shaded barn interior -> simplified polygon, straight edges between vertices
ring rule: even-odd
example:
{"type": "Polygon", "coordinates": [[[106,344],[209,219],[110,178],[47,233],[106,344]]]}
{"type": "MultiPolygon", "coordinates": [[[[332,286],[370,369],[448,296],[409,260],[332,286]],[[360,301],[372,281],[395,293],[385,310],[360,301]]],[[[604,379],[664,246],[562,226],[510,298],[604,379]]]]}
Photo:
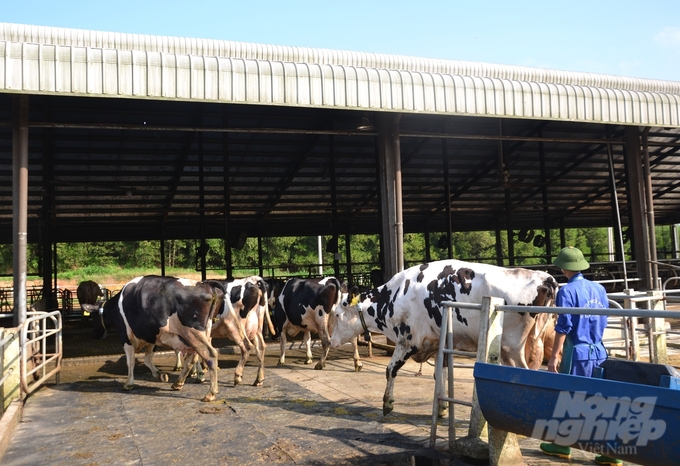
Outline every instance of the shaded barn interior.
{"type": "MultiPolygon", "coordinates": [[[[374,126],[374,113],[352,111],[74,97],[30,96],[29,103],[28,217],[29,242],[39,241],[41,221],[50,221],[54,242],[196,238],[201,225],[207,238],[224,238],[227,221],[234,242],[243,232],[251,236],[323,235],[379,232],[380,214],[379,169],[375,128],[363,131],[356,129],[367,115],[374,126]]],[[[628,225],[630,200],[627,189],[623,126],[534,120],[404,114],[399,121],[404,225],[404,232],[441,231],[456,231],[536,228],[608,227],[616,224],[608,150],[611,150],[622,222],[628,225]]],[[[660,225],[680,223],[680,180],[678,176],[680,130],[673,128],[653,128],[647,132],[656,223],[660,225]]],[[[12,95],[0,94],[0,203],[0,242],[12,243],[12,95]]]]}
{"type": "MultiPolygon", "coordinates": [[[[62,242],[225,238],[234,246],[248,237],[298,236],[380,234],[385,279],[403,267],[403,233],[475,231],[507,232],[509,258],[496,251],[499,264],[514,265],[513,243],[525,230],[561,230],[577,227],[618,227],[620,221],[636,253],[640,271],[655,261],[652,226],[680,223],[680,181],[677,176],[680,142],[680,83],[475,63],[206,40],[0,24],[0,243],[11,244],[19,239],[42,244],[47,288],[52,271],[51,246],[62,242]]],[[[560,246],[545,242],[547,262],[560,246]]]]}

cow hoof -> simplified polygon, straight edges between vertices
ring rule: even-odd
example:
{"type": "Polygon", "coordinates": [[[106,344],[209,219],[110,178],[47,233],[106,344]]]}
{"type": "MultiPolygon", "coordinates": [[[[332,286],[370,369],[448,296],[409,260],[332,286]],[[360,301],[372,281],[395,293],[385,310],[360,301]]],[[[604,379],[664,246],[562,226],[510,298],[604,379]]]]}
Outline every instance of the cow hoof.
{"type": "Polygon", "coordinates": [[[169,376],[167,373],[163,372],[159,372],[158,377],[158,378],[160,381],[165,383],[169,381],[169,376]]]}
{"type": "Polygon", "coordinates": [[[256,380],[253,384],[253,386],[263,386],[264,379],[260,380],[256,380]]]}
{"type": "Polygon", "coordinates": [[[179,383],[175,382],[177,383],[172,384],[172,387],[170,387],[174,390],[180,390],[182,389],[184,384],[183,383],[179,383]]]}
{"type": "Polygon", "coordinates": [[[323,364],[320,362],[316,364],[314,368],[316,370],[323,370],[323,369],[325,366],[325,364],[323,364]]]}
{"type": "Polygon", "coordinates": [[[242,383],[242,377],[235,377],[234,380],[234,385],[238,385],[242,383]]]}
{"type": "Polygon", "coordinates": [[[440,408],[437,414],[437,417],[441,419],[442,418],[446,417],[448,414],[448,408],[444,407],[442,408],[440,408]]]}
{"type": "Polygon", "coordinates": [[[200,401],[205,402],[210,402],[215,400],[215,394],[209,393],[200,401]]]}
{"type": "Polygon", "coordinates": [[[282,361],[279,361],[277,364],[277,366],[283,366],[286,364],[282,361]]]}
{"type": "Polygon", "coordinates": [[[313,360],[311,359],[306,359],[304,363],[304,364],[308,365],[313,363],[313,360]]]}
{"type": "Polygon", "coordinates": [[[363,364],[360,362],[359,362],[355,364],[355,372],[358,372],[362,370],[363,364]]]}
{"type": "Polygon", "coordinates": [[[197,384],[201,384],[205,382],[205,377],[196,377],[194,380],[195,383],[197,384]]]}
{"type": "Polygon", "coordinates": [[[123,386],[123,390],[128,391],[132,390],[134,387],[134,385],[132,384],[126,384],[123,386]]]}
{"type": "Polygon", "coordinates": [[[383,406],[383,415],[385,416],[392,412],[393,410],[393,403],[389,403],[391,404],[384,403],[383,406]]]}

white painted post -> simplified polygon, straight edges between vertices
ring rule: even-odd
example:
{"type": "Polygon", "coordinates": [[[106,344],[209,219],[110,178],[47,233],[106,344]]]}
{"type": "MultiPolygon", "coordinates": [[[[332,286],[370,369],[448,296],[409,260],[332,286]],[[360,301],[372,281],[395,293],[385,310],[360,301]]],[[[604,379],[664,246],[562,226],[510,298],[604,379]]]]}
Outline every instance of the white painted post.
{"type": "MultiPolygon", "coordinates": [[[[490,466],[504,466],[524,463],[515,433],[510,433],[491,428],[487,423],[481,411],[475,389],[473,393],[472,408],[468,435],[457,440],[452,450],[459,454],[480,460],[488,459],[490,466]],[[487,438],[488,442],[484,441],[483,437],[487,438]]],[[[496,310],[496,306],[504,304],[504,299],[485,297],[482,302],[477,357],[477,362],[496,364],[501,364],[501,348],[503,317],[503,313],[496,310]]]]}
{"type": "MultiPolygon", "coordinates": [[[[665,364],[668,363],[666,335],[665,330],[665,319],[661,318],[649,318],[649,337],[650,363],[665,364]]],[[[664,310],[663,292],[659,291],[648,291],[648,296],[656,298],[650,302],[649,309],[658,310],[664,310]]]]}
{"type": "MultiPolygon", "coordinates": [[[[495,310],[497,305],[504,305],[504,300],[499,298],[484,298],[482,304],[482,318],[480,322],[480,331],[477,361],[495,364],[501,364],[501,348],[503,317],[503,313],[495,310]]],[[[473,427],[477,429],[483,428],[486,424],[488,430],[489,462],[490,466],[504,466],[524,464],[523,459],[516,434],[504,431],[488,426],[481,413],[477,399],[476,398],[476,389],[473,401],[473,412],[476,408],[479,412],[477,416],[478,422],[477,426],[473,426],[471,414],[470,432],[473,427]]]]}
{"type": "MultiPolygon", "coordinates": [[[[429,444],[430,448],[434,448],[436,440],[437,422],[440,402],[439,395],[442,391],[444,382],[443,373],[443,359],[445,355],[444,350],[446,347],[447,335],[449,331],[450,323],[452,316],[451,307],[445,306],[445,311],[442,316],[440,331],[439,351],[435,363],[435,387],[433,401],[433,407],[431,425],[430,440],[429,444]]],[[[451,430],[453,430],[453,435],[455,439],[455,424],[452,420],[452,413],[454,410],[453,406],[449,406],[450,425],[449,426],[449,445],[451,449],[451,430]]],[[[452,372],[452,363],[448,368],[452,372]]]]}
{"type": "MultiPolygon", "coordinates": [[[[631,347],[628,352],[629,354],[629,358],[634,361],[638,361],[639,357],[640,351],[639,339],[637,333],[637,329],[638,317],[630,317],[630,331],[631,347]]],[[[628,299],[624,299],[624,309],[636,309],[636,303],[628,299]]],[[[623,293],[629,296],[634,296],[634,289],[624,289],[623,293]]]]}
{"type": "MultiPolygon", "coordinates": [[[[478,344],[476,361],[494,364],[501,364],[501,343],[502,333],[503,313],[496,311],[494,306],[504,304],[503,300],[499,298],[484,297],[482,301],[482,306],[480,318],[479,339],[478,344]]],[[[486,437],[486,421],[483,416],[480,409],[475,388],[473,392],[472,409],[468,437],[473,438],[486,437]]]]}

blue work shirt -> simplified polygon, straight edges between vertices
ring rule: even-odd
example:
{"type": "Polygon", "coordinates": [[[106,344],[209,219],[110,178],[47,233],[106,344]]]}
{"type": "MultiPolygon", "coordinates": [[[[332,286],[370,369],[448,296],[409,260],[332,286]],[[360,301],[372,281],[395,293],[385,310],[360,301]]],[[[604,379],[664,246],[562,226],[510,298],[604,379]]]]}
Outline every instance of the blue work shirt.
{"type": "MultiPolygon", "coordinates": [[[[576,361],[595,360],[602,360],[607,358],[606,350],[601,343],[603,334],[607,324],[607,316],[562,314],[558,316],[555,331],[563,334],[567,334],[574,346],[572,359],[576,361]]],[[[556,298],[556,307],[603,308],[608,308],[608,300],[605,289],[602,285],[585,279],[581,272],[570,279],[568,283],[559,289],[556,298]]]]}

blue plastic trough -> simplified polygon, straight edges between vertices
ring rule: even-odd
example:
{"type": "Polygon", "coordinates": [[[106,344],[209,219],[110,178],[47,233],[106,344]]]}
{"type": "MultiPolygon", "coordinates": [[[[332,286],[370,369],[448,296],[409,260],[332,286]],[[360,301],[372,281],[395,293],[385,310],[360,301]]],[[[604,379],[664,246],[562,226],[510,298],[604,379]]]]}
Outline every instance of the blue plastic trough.
{"type": "Polygon", "coordinates": [[[480,363],[475,364],[474,373],[479,404],[485,419],[494,428],[614,457],[643,465],[668,466],[680,466],[680,391],[673,367],[613,360],[609,368],[604,370],[604,378],[590,378],[480,363]],[[615,377],[638,380],[640,384],[607,379],[615,377]],[[668,368],[671,375],[663,375],[658,368],[668,368]]]}

